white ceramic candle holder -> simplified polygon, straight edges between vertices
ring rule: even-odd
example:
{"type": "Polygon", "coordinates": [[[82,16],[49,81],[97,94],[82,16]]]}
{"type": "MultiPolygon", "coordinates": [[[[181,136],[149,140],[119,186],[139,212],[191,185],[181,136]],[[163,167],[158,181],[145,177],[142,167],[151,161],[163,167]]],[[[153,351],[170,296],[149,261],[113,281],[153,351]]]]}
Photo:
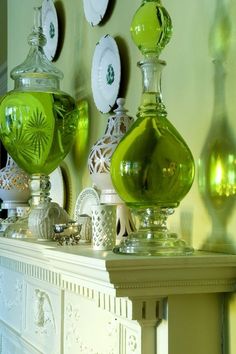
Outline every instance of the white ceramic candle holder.
{"type": "Polygon", "coordinates": [[[91,206],[92,216],[92,245],[93,249],[98,250],[112,250],[116,243],[116,206],[114,205],[100,204],[102,205],[91,206]]]}

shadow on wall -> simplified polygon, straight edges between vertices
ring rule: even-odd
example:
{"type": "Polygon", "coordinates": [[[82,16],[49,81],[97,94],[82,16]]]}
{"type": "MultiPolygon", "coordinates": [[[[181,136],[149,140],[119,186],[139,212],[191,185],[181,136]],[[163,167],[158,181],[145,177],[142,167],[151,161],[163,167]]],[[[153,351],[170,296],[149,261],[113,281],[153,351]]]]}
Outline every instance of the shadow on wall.
{"type": "Polygon", "coordinates": [[[227,226],[230,217],[234,209],[236,197],[236,138],[229,123],[225,95],[225,84],[227,77],[224,66],[230,44],[230,39],[231,25],[228,12],[222,0],[217,0],[216,12],[214,21],[209,38],[209,44],[214,66],[214,103],[212,120],[208,135],[200,157],[198,168],[199,186],[201,195],[207,210],[212,220],[212,231],[202,246],[203,250],[219,252],[236,253],[236,244],[231,235],[227,234],[227,226]]]}

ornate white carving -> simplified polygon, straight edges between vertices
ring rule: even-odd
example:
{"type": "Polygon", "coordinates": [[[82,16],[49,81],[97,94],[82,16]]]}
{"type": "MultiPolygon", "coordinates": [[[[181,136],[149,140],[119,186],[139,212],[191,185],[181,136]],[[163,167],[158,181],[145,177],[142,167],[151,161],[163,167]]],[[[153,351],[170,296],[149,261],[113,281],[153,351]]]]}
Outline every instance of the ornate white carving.
{"type": "MultiPolygon", "coordinates": [[[[155,332],[155,325],[163,316],[158,306],[162,296],[166,296],[170,294],[208,293],[235,290],[235,264],[236,256],[209,255],[209,260],[199,255],[182,260],[178,258],[164,259],[126,259],[119,263],[116,255],[101,256],[92,254],[87,246],[73,250],[62,250],[50,249],[51,244],[43,245],[39,243],[32,245],[28,242],[2,238],[1,242],[0,293],[0,313],[8,328],[12,328],[17,338],[16,344],[16,353],[20,352],[18,345],[27,353],[73,354],[71,353],[90,354],[141,354],[142,341],[149,337],[148,326],[155,332]],[[21,292],[26,294],[26,300],[11,311],[4,308],[3,296],[8,303],[7,307],[13,309],[15,303],[21,292]],[[62,332],[61,327],[62,317],[64,321],[62,332]],[[64,303],[64,313],[60,314],[64,303]],[[34,348],[29,347],[29,343],[33,343],[34,348]],[[60,339],[61,333],[64,337],[64,341],[60,339]],[[32,304],[35,310],[32,314],[32,304]],[[64,342],[64,348],[60,347],[64,342]]],[[[0,352],[6,354],[5,347],[11,354],[15,352],[6,344],[4,332],[1,349],[1,333],[0,337],[0,352]]]]}
{"type": "Polygon", "coordinates": [[[60,287],[62,286],[61,281],[61,275],[59,272],[53,271],[49,269],[40,267],[36,264],[32,264],[23,262],[8,258],[0,256],[0,264],[10,270],[15,272],[19,272],[22,273],[27,276],[41,280],[56,286],[60,287]]]}
{"type": "Polygon", "coordinates": [[[107,339],[104,338],[105,344],[106,342],[104,349],[102,350],[93,347],[94,339],[96,335],[95,331],[91,331],[92,338],[90,335],[90,342],[83,337],[85,333],[81,330],[84,328],[84,324],[87,319],[87,327],[89,332],[93,324],[89,325],[88,319],[85,318],[85,314],[86,310],[82,315],[82,309],[80,309],[75,305],[70,302],[68,302],[65,308],[65,342],[68,353],[71,350],[77,350],[81,354],[117,354],[118,336],[119,336],[118,329],[118,322],[116,318],[111,317],[107,321],[106,314],[105,320],[101,321],[100,325],[104,327],[107,339]]]}
{"type": "Polygon", "coordinates": [[[52,332],[52,329],[55,333],[56,329],[56,325],[53,310],[50,299],[49,295],[45,292],[40,290],[41,289],[35,289],[34,294],[35,298],[34,309],[34,323],[36,327],[35,329],[35,333],[48,334],[52,332]]]}
{"type": "Polygon", "coordinates": [[[8,311],[13,310],[11,309],[16,308],[21,304],[22,300],[22,294],[23,284],[21,280],[17,279],[16,278],[15,286],[12,292],[11,293],[11,297],[9,293],[7,295],[4,290],[5,288],[4,284],[6,281],[4,278],[4,274],[2,270],[0,273],[0,301],[3,305],[4,308],[8,311]]]}
{"type": "Polygon", "coordinates": [[[130,335],[128,338],[128,346],[131,352],[135,352],[137,348],[137,340],[135,335],[130,335]]]}

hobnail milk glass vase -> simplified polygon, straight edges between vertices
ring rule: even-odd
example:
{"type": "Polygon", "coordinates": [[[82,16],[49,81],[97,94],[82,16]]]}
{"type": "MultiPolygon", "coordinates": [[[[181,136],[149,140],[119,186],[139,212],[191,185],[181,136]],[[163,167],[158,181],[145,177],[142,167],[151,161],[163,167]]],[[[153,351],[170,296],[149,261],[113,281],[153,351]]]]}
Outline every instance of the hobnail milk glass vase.
{"type": "Polygon", "coordinates": [[[194,164],[193,157],[187,145],[181,136],[167,118],[167,113],[163,103],[160,87],[161,71],[165,63],[159,59],[159,54],[169,40],[172,29],[170,18],[167,12],[158,1],[144,1],[136,13],[133,20],[131,30],[134,40],[145,56],[138,64],[142,72],[143,84],[143,91],[136,121],[120,142],[112,156],[111,167],[112,181],[118,193],[139,219],[139,229],[129,235],[119,246],[115,247],[114,251],[118,253],[144,255],[185,255],[192,254],[193,250],[177,235],[168,231],[166,223],[168,216],[172,214],[174,210],[190,189],[194,178],[194,164]]]}
{"type": "Polygon", "coordinates": [[[7,93],[0,101],[0,137],[6,149],[19,166],[31,176],[30,188],[31,192],[31,210],[28,223],[30,232],[24,233],[40,239],[47,239],[51,237],[53,223],[66,222],[69,216],[55,203],[51,203],[49,198],[50,188],[49,174],[60,164],[70,150],[76,132],[78,116],[74,99],[68,94],[61,91],[59,85],[63,75],[46,57],[43,50],[46,40],[41,28],[41,8],[35,8],[35,18],[33,30],[28,39],[30,50],[25,61],[10,72],[15,84],[14,90],[7,93]]]}

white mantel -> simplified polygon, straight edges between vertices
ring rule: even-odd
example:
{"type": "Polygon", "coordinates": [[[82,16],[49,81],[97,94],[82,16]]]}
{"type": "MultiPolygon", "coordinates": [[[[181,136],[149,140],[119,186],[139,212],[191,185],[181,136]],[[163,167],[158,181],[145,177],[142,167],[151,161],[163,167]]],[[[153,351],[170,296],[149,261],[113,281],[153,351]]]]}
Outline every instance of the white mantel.
{"type": "Polygon", "coordinates": [[[50,242],[42,243],[8,239],[0,237],[0,354],[42,353],[47,354],[204,354],[221,354],[222,324],[222,298],[226,292],[234,292],[236,288],[236,255],[228,255],[198,252],[192,256],[182,257],[143,257],[115,255],[111,252],[93,251],[91,247],[82,245],[62,247],[50,242]]]}

